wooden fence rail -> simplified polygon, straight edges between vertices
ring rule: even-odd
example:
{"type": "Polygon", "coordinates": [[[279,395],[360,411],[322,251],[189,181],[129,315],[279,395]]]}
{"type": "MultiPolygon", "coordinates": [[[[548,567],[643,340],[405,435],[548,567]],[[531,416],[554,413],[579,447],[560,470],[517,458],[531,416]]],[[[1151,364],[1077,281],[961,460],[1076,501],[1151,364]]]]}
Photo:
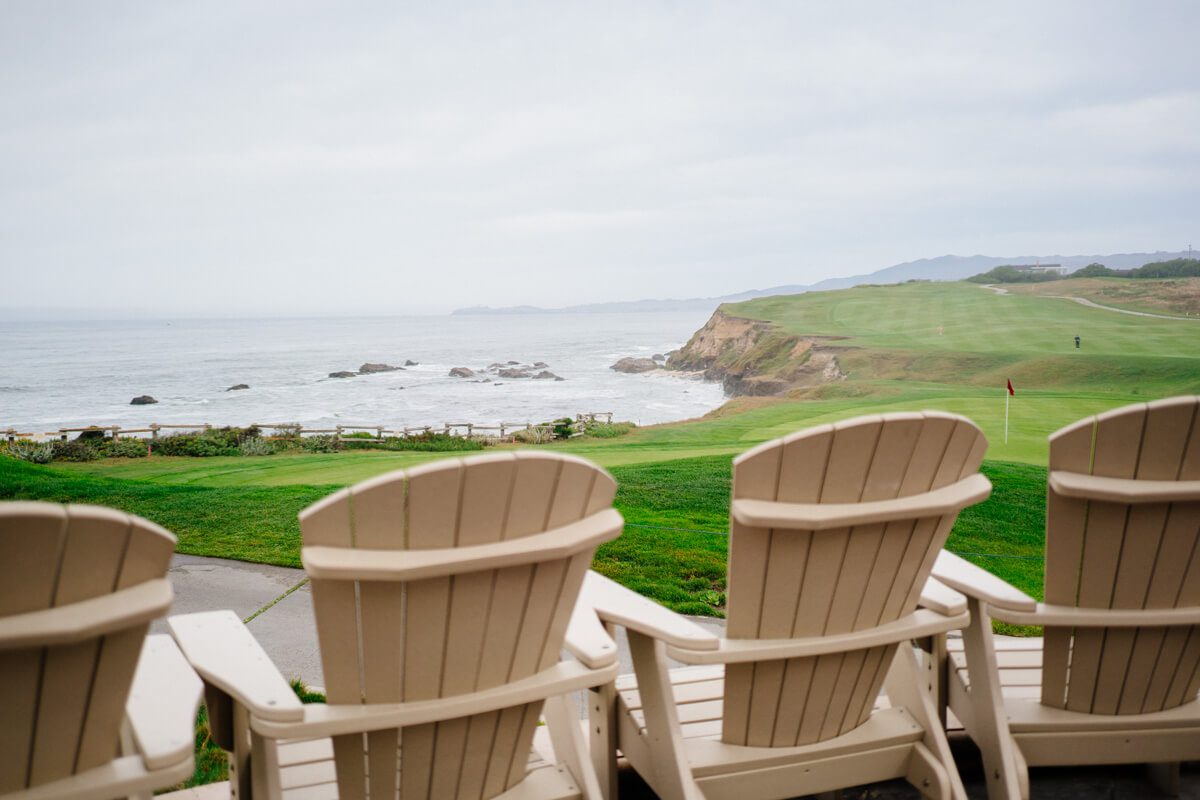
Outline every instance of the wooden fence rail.
{"type": "MultiPolygon", "coordinates": [[[[383,425],[340,425],[330,428],[306,427],[299,423],[255,423],[251,426],[270,433],[269,438],[299,437],[313,435],[332,435],[342,442],[363,441],[361,436],[347,435],[357,431],[375,432],[375,440],[387,437],[405,438],[439,433],[443,435],[472,438],[511,440],[516,433],[528,430],[538,442],[550,436],[556,423],[502,422],[497,423],[445,422],[439,426],[433,425],[390,427],[383,425]]],[[[0,432],[7,442],[30,439],[59,439],[66,441],[71,433],[96,432],[116,439],[149,433],[151,439],[157,439],[161,432],[185,430],[207,431],[217,427],[210,423],[183,424],[179,423],[166,424],[152,423],[144,427],[124,427],[120,425],[94,425],[82,427],[66,427],[47,432],[20,431],[10,427],[0,432]]],[[[576,414],[574,421],[569,423],[572,437],[583,435],[587,424],[597,422],[602,418],[609,424],[612,420],[613,412],[588,412],[576,414]]]]}

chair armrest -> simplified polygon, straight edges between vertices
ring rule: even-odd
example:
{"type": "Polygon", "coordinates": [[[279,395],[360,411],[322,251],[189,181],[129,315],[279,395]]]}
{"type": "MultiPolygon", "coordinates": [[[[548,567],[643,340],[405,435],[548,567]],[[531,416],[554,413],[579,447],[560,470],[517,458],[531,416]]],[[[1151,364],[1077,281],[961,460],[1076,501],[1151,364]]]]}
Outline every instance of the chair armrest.
{"type": "MultiPolygon", "coordinates": [[[[582,663],[593,669],[605,667],[617,661],[617,648],[595,612],[583,599],[579,597],[573,610],[564,639],[564,648],[582,663]]],[[[594,574],[589,571],[588,575],[594,574]]]]}
{"type": "Polygon", "coordinates": [[[193,756],[196,716],[203,688],[201,682],[169,635],[161,634],[146,637],[136,669],[126,708],[127,717],[136,746],[148,770],[157,770],[174,765],[193,756]]]}
{"type": "Polygon", "coordinates": [[[301,552],[302,563],[308,575],[315,579],[347,579],[351,580],[412,581],[564,558],[620,536],[624,520],[616,510],[608,508],[575,522],[539,534],[493,543],[458,547],[417,550],[385,550],[316,546],[302,547],[301,552]]]}
{"type": "Polygon", "coordinates": [[[987,498],[991,492],[991,484],[984,475],[976,473],[950,485],[924,493],[894,499],[853,503],[790,503],[764,500],[736,499],[731,503],[731,513],[735,521],[748,527],[816,531],[879,523],[896,520],[932,517],[958,511],[987,498]]]}
{"type": "Polygon", "coordinates": [[[300,721],[303,717],[303,705],[258,643],[232,611],[225,610],[174,616],[168,619],[168,624],[175,639],[183,653],[204,682],[216,687],[247,708],[255,717],[280,721],[300,721]]]}
{"type": "Polygon", "coordinates": [[[311,704],[303,707],[300,721],[278,721],[252,716],[250,723],[255,732],[274,739],[306,739],[418,725],[460,718],[516,706],[612,682],[616,678],[617,667],[615,663],[596,671],[578,662],[563,661],[529,677],[495,687],[465,694],[432,699],[397,703],[349,704],[311,704]]]}
{"type": "Polygon", "coordinates": [[[1014,624],[1042,626],[1085,627],[1153,627],[1188,626],[1200,624],[1200,607],[1194,606],[1160,609],[1108,609],[1055,605],[1038,603],[1034,612],[1025,612],[994,609],[991,615],[996,619],[1014,624]]]}
{"type": "Polygon", "coordinates": [[[589,571],[585,578],[577,605],[589,608],[603,621],[619,625],[676,646],[698,651],[714,650],[719,646],[720,639],[684,617],[632,591],[601,575],[589,571]]]}
{"type": "Polygon", "coordinates": [[[1189,481],[1126,479],[1089,475],[1054,469],[1049,475],[1049,486],[1056,493],[1065,497],[1129,504],[1192,501],[1200,500],[1200,481],[1193,480],[1189,481]]]}
{"type": "Polygon", "coordinates": [[[688,664],[724,664],[818,656],[876,647],[903,641],[931,636],[966,627],[970,622],[970,614],[966,611],[950,617],[928,609],[919,609],[911,614],[889,623],[862,631],[789,639],[721,639],[717,650],[698,651],[667,645],[666,655],[688,664]]]}
{"type": "Polygon", "coordinates": [[[1036,601],[1011,585],[987,571],[948,551],[942,551],[938,556],[933,567],[932,574],[938,581],[970,597],[986,602],[990,607],[1020,612],[1034,612],[1037,607],[1036,601]]]}
{"type": "Polygon", "coordinates": [[[931,576],[923,588],[918,602],[919,606],[932,610],[947,616],[954,616],[967,611],[967,600],[962,594],[947,586],[931,576]]]}

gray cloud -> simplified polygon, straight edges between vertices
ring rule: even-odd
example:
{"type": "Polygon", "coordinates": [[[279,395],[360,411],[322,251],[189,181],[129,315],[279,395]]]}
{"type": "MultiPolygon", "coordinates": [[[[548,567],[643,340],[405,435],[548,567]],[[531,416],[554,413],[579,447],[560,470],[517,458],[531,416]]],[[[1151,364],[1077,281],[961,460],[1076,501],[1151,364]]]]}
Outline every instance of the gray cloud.
{"type": "Polygon", "coordinates": [[[946,252],[1003,254],[1174,249],[1187,245],[1200,205],[1200,70],[1194,40],[1200,7],[1189,2],[955,4],[500,4],[397,8],[392,4],[29,4],[0,5],[0,267],[9,305],[144,308],[191,313],[425,312],[478,303],[547,305],[653,296],[709,295],[783,283],[803,283],[946,252]]]}

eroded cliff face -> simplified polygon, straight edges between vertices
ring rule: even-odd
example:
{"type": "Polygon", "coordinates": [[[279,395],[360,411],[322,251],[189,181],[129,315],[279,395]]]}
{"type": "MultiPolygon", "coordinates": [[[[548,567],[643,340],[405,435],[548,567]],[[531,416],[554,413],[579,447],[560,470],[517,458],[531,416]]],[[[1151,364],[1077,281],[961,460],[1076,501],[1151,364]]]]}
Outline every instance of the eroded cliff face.
{"type": "Polygon", "coordinates": [[[668,369],[703,371],[705,379],[722,382],[727,394],[734,396],[759,396],[784,394],[793,389],[810,387],[846,378],[836,358],[836,347],[828,345],[829,337],[807,337],[786,333],[772,323],[735,317],[718,308],[708,322],[692,336],[688,343],[670,358],[667,364],[668,369]]]}

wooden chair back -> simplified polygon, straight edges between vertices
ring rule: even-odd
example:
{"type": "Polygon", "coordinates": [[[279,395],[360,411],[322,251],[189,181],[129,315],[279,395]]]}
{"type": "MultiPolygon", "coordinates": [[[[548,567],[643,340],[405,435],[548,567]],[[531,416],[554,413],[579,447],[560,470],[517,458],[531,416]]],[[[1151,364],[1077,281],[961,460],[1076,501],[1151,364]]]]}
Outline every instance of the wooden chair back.
{"type": "MultiPolygon", "coordinates": [[[[332,703],[398,703],[442,698],[491,688],[532,675],[557,663],[570,614],[595,548],[565,558],[445,577],[402,582],[313,579],[312,590],[328,700],[332,703]]],[[[574,522],[611,506],[617,485],[606,472],[584,460],[557,454],[518,452],[443,461],[370,480],[329,497],[300,514],[304,545],[397,550],[477,545],[528,536],[574,522]]],[[[407,728],[334,737],[339,796],[380,798],[405,797],[491,798],[522,781],[542,706],[541,701],[493,712],[407,728]]]]}
{"type": "MultiPolygon", "coordinates": [[[[1200,497],[1187,501],[1127,504],[1062,496],[1052,488],[1048,492],[1045,567],[1045,600],[1047,604],[1106,609],[1168,609],[1200,606],[1200,497]]],[[[1166,627],[1081,628],[1047,627],[1045,631],[1041,703],[1054,707],[1099,714],[1137,714],[1173,708],[1195,697],[1200,687],[1200,625],[1166,627]]],[[[1115,478],[1161,481],[1200,481],[1200,396],[1174,398],[1117,409],[1070,425],[1050,436],[1050,470],[1115,478]]]]}
{"type": "MultiPolygon", "coordinates": [[[[920,592],[958,514],[952,514],[822,531],[776,530],[731,524],[727,637],[764,639],[809,637],[859,631],[891,622],[914,611],[920,592]]],[[[733,497],[801,503],[849,503],[907,497],[949,485],[977,471],[987,446],[982,432],[968,419],[936,411],[868,416],[806,430],[752,449],[734,461],[733,497]]],[[[819,742],[845,733],[868,720],[895,652],[895,644],[833,655],[726,665],[722,742],[742,745],[788,747],[819,742]]]]}
{"type": "Polygon", "coordinates": [[[27,502],[0,503],[0,624],[7,632],[0,645],[0,795],[35,787],[105,765],[118,756],[126,703],[150,618],[164,612],[140,613],[138,608],[122,609],[126,620],[112,625],[101,636],[70,636],[74,614],[78,620],[80,604],[165,578],[176,540],[169,532],[143,519],[106,508],[27,502]],[[47,636],[41,636],[39,623],[46,623],[47,636]]]}

